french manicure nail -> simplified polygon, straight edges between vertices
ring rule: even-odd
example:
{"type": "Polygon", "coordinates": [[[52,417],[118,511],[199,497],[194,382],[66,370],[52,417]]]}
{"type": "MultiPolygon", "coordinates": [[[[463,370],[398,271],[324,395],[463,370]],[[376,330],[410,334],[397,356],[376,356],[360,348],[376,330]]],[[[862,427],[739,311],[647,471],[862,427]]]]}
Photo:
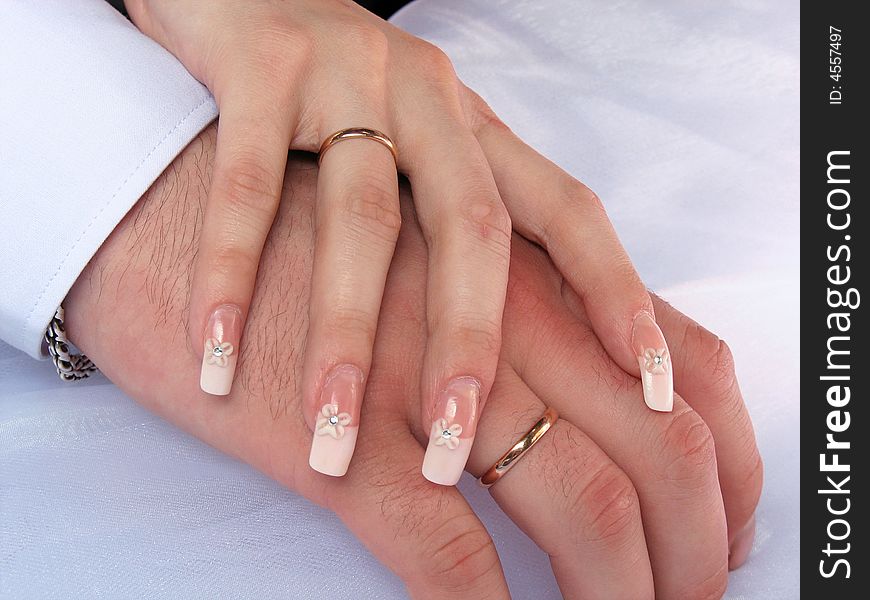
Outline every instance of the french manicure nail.
{"type": "Polygon", "coordinates": [[[650,409],[663,412],[670,412],[673,408],[673,383],[672,362],[664,336],[654,319],[647,312],[642,312],[635,318],[632,334],[632,345],[638,359],[645,402],[650,409]]]}
{"type": "Polygon", "coordinates": [[[346,473],[354,452],[359,427],[358,423],[363,389],[363,374],[356,366],[345,364],[333,368],[327,376],[322,387],[309,459],[309,464],[312,469],[324,474],[339,477],[346,473]]]}
{"type": "Polygon", "coordinates": [[[217,307],[210,317],[204,335],[204,346],[201,370],[200,387],[204,392],[215,395],[227,395],[231,390],[238,357],[238,349],[242,326],[242,312],[237,306],[227,304],[217,307]]]}
{"type": "Polygon", "coordinates": [[[465,468],[473,443],[477,424],[480,395],[480,384],[476,379],[469,377],[461,377],[452,380],[440,393],[436,401],[430,432],[429,441],[422,467],[422,472],[425,478],[436,484],[451,486],[458,482],[465,468]]]}

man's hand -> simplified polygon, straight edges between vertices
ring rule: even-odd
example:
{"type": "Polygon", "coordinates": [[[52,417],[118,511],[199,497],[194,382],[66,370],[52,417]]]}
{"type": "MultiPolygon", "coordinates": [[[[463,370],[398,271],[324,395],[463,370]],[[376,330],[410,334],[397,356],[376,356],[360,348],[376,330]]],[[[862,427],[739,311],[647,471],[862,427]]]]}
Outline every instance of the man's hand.
{"type": "MultiPolygon", "coordinates": [[[[389,274],[356,452],[347,476],[335,479],[314,472],[306,465],[311,432],[303,420],[299,384],[305,340],[314,237],[313,204],[316,169],[313,162],[295,156],[289,163],[280,210],[265,247],[232,395],[217,399],[201,392],[198,385],[199,349],[191,347],[186,326],[191,274],[204,199],[209,188],[215,137],[211,127],[185,151],[118,227],[82,275],[66,301],[69,335],[119,386],[148,407],[207,442],[247,462],[318,503],[334,510],[376,555],[404,579],[413,597],[508,598],[508,592],[492,541],[458,491],[429,484],[419,472],[428,431],[421,421],[421,365],[427,342],[425,311],[427,251],[409,203],[404,201],[404,224],[389,274]]],[[[496,379],[467,468],[478,477],[551,405],[563,418],[491,491],[504,510],[548,553],[563,593],[569,598],[704,598],[721,596],[726,584],[730,550],[732,568],[744,560],[752,539],[753,515],[761,487],[761,463],[725,343],[660,301],[654,309],[672,350],[677,395],[672,413],[655,413],[645,408],[640,383],[612,361],[592,331],[584,307],[541,250],[515,236],[504,326],[505,336],[496,379]]]]}

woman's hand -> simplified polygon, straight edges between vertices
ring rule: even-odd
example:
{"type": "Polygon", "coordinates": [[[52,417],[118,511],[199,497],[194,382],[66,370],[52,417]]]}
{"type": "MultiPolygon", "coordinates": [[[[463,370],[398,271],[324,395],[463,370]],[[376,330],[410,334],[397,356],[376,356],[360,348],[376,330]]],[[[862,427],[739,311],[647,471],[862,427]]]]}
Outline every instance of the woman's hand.
{"type": "MultiPolygon", "coordinates": [[[[362,417],[364,423],[352,469],[344,479],[323,478],[306,467],[305,450],[311,434],[298,412],[304,398],[296,375],[301,371],[314,240],[313,209],[317,174],[309,162],[291,161],[284,201],[266,246],[251,310],[251,326],[261,334],[246,337],[234,392],[224,401],[203,403],[187,373],[195,366],[182,334],[193,260],[191,241],[202,230],[196,218],[210,181],[214,131],[210,129],[182,155],[104,244],[67,298],[67,321],[72,340],[92,357],[110,378],[146,405],[207,442],[246,461],[313,500],[334,510],[377,556],[404,579],[413,597],[508,598],[507,588],[492,541],[458,490],[430,485],[419,475],[420,445],[430,432],[419,408],[420,357],[426,345],[426,325],[415,317],[424,309],[427,247],[407,202],[406,223],[387,285],[384,313],[362,417]],[[129,339],[151,340],[130,353],[129,339]],[[160,290],[161,294],[142,294],[143,287],[160,290]]],[[[560,586],[566,598],[713,598],[722,595],[729,567],[744,561],[753,536],[753,515],[761,486],[761,465],[749,419],[737,386],[727,345],[660,301],[654,304],[665,332],[679,351],[673,370],[679,395],[670,415],[647,411],[640,402],[641,384],[613,363],[589,328],[584,307],[542,252],[516,237],[505,319],[505,339],[489,405],[467,466],[478,477],[551,405],[563,417],[491,492],[505,511],[548,553],[560,586]]]]}
{"type": "MultiPolygon", "coordinates": [[[[673,376],[666,342],[655,321],[653,306],[594,194],[522,143],[496,118],[483,101],[458,80],[447,57],[434,46],[405,33],[346,0],[293,0],[282,2],[175,0],[126,0],[133,22],[171,51],[214,93],[221,111],[214,179],[207,204],[192,283],[189,328],[193,346],[202,357],[201,388],[216,395],[229,393],[237,361],[263,247],[278,208],[288,148],[314,152],[337,130],[362,126],[383,132],[396,143],[398,164],[388,147],[370,140],[349,140],[323,154],[317,188],[316,237],[302,383],[304,416],[315,433],[309,464],[325,474],[344,475],[354,449],[385,282],[401,223],[396,168],[410,178],[417,215],[428,249],[425,316],[428,333],[421,376],[423,420],[462,428],[456,452],[445,452],[433,434],[423,465],[424,476],[439,484],[456,483],[470,451],[482,408],[492,386],[499,353],[512,228],[543,246],[586,304],[592,326],[616,362],[629,373],[643,378],[646,403],[655,410],[672,410],[673,376]]],[[[265,335],[248,327],[246,335],[265,335]]]]}

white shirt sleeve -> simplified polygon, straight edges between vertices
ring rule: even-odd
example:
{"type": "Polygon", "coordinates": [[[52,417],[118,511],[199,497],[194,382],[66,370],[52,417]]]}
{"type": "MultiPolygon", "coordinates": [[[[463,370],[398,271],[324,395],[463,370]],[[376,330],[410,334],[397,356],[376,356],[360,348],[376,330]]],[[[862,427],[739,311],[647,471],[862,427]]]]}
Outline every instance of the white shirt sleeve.
{"type": "Polygon", "coordinates": [[[36,357],[43,355],[42,335],[53,314],[91,257],[117,224],[179,152],[218,114],[212,97],[171,54],[145,36],[103,0],[5,0],[0,3],[0,339],[36,357]]]}

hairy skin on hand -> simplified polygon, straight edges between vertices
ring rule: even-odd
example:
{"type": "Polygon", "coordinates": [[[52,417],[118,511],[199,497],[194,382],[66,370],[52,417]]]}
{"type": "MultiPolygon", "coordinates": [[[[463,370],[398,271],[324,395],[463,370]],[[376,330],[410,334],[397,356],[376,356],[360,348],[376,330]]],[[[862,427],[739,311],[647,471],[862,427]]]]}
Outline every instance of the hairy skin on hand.
{"type": "MultiPolygon", "coordinates": [[[[189,145],[122,221],[82,273],[65,302],[68,333],[112,381],[151,410],[213,446],[244,461],[310,499],[337,512],[371,549],[407,582],[412,595],[427,597],[432,588],[419,582],[500,569],[494,549],[473,515],[462,514],[443,528],[440,522],[463,501],[455,490],[427,483],[419,470],[428,433],[421,424],[420,371],[427,335],[425,314],[427,249],[409,204],[408,190],[403,190],[403,226],[387,283],[361,417],[360,437],[350,470],[344,478],[331,478],[310,470],[307,461],[312,432],[303,416],[299,386],[308,322],[307,312],[315,230],[313,208],[317,174],[315,162],[306,156],[290,155],[281,206],[264,250],[231,396],[212,397],[199,390],[200,349],[191,347],[186,327],[191,275],[203,208],[210,184],[216,132],[213,125],[189,145]],[[429,574],[406,562],[398,536],[417,536],[429,574]],[[482,537],[466,534],[477,527],[482,537]],[[368,518],[377,509],[381,520],[368,518]]],[[[678,499],[686,497],[687,481],[694,487],[690,497],[703,499],[714,539],[709,568],[687,572],[676,559],[674,571],[656,580],[656,592],[663,597],[716,597],[725,587],[727,564],[722,507],[710,429],[717,435],[716,446],[729,453],[720,472],[723,489],[738,499],[725,506],[736,526],[729,539],[749,521],[761,488],[760,461],[726,349],[717,338],[659,302],[656,307],[663,328],[672,332],[681,352],[674,365],[676,385],[701,390],[697,407],[711,429],[679,398],[673,416],[651,415],[643,405],[640,383],[613,363],[590,328],[581,302],[537,246],[514,236],[499,374],[468,469],[483,472],[540,414],[508,400],[530,392],[521,383],[546,392],[551,382],[562,382],[557,397],[590,418],[585,432],[564,423],[555,428],[517,468],[535,469],[543,479],[541,497],[556,498],[582,522],[589,502],[606,501],[601,510],[612,512],[614,506],[640,523],[637,499],[630,480],[620,475],[630,491],[619,506],[577,484],[605,454],[590,450],[589,436],[627,472],[644,497],[643,476],[678,499]],[[718,399],[733,399],[726,423],[719,417],[718,399]],[[607,421],[633,435],[631,444],[605,427],[607,421]],[[714,359],[723,365],[709,378],[704,371],[714,359]]],[[[549,550],[564,590],[567,571],[585,563],[569,552],[549,550]]],[[[533,538],[540,528],[527,508],[512,516],[533,538]]],[[[522,480],[518,475],[496,486],[494,494],[501,504],[522,480]]],[[[505,597],[506,588],[497,586],[479,597],[505,597]]],[[[659,517],[648,519],[645,506],[643,529],[654,527],[659,517]]],[[[660,538],[675,527],[665,523],[658,534],[660,538]]],[[[588,527],[579,527],[578,538],[589,538],[588,527]]]]}
{"type": "Polygon", "coordinates": [[[152,410],[213,445],[248,462],[287,485],[296,485],[289,463],[279,457],[290,453],[286,442],[273,448],[273,438],[305,436],[296,384],[298,380],[307,324],[307,300],[313,230],[311,215],[316,169],[307,159],[295,159],[288,174],[283,206],[267,244],[258,277],[257,293],[239,356],[237,381],[233,395],[226,398],[209,397],[199,390],[197,376],[201,349],[191,347],[186,326],[191,274],[214,153],[216,127],[209,127],[185,149],[118,226],[86,268],[65,301],[71,339],[97,361],[102,371],[125,391],[152,410]],[[308,193],[295,194],[299,187],[308,193]]]}
{"type": "MultiPolygon", "coordinates": [[[[210,127],[186,148],[119,225],[85,269],[65,301],[69,335],[119,387],[153,411],[214,446],[249,463],[287,485],[325,504],[317,489],[323,477],[309,472],[302,456],[310,434],[303,420],[298,386],[307,327],[307,310],[314,235],[313,208],[317,171],[315,163],[304,155],[290,155],[282,204],[265,249],[257,280],[257,289],[239,355],[236,385],[228,398],[214,398],[198,390],[199,348],[191,348],[186,325],[190,274],[197,246],[202,210],[206,200],[215,143],[215,127],[210,127]]],[[[365,438],[375,438],[398,426],[414,432],[419,440],[427,439],[419,420],[419,375],[426,335],[425,308],[426,249],[404,189],[404,227],[388,282],[367,396],[395,398],[399,403],[392,410],[364,422],[365,438]]],[[[522,270],[539,274],[531,280],[513,278],[511,296],[519,313],[543,316],[559,297],[562,278],[547,266],[546,256],[530,246],[520,254],[529,264],[522,270]]],[[[591,345],[591,366],[612,391],[638,388],[636,380],[613,368],[599,344],[591,345]]],[[[588,329],[583,344],[596,340],[588,329]]],[[[546,335],[546,326],[536,335],[546,335]]]]}
{"type": "MultiPolygon", "coordinates": [[[[108,378],[149,409],[215,447],[246,462],[285,485],[340,514],[358,482],[388,490],[379,511],[401,520],[401,528],[412,530],[437,517],[449,497],[419,476],[426,436],[420,417],[420,372],[426,337],[425,307],[426,247],[411,210],[407,188],[403,190],[403,227],[388,281],[362,416],[362,431],[350,474],[338,480],[310,471],[306,457],[311,435],[302,415],[299,383],[307,326],[307,310],[314,237],[313,206],[317,172],[315,162],[305,155],[291,155],[286,174],[283,201],[263,254],[256,289],[239,356],[236,380],[231,396],[217,399],[198,389],[199,349],[191,347],[185,326],[190,278],[215,147],[215,127],[210,127],[185,149],[118,226],[81,275],[65,301],[69,337],[94,360],[108,378]],[[417,455],[401,466],[388,457],[396,432],[416,437],[417,455]]],[[[518,257],[510,293],[515,313],[538,325],[528,328],[541,343],[551,320],[547,313],[560,304],[563,319],[567,313],[560,297],[561,279],[540,250],[527,243],[513,252],[518,257]]],[[[591,341],[583,356],[596,372],[596,382],[607,384],[613,393],[628,389],[640,394],[635,380],[613,366],[589,330],[577,343],[591,341]]],[[[514,430],[517,436],[539,415],[517,414],[514,430]]]]}

